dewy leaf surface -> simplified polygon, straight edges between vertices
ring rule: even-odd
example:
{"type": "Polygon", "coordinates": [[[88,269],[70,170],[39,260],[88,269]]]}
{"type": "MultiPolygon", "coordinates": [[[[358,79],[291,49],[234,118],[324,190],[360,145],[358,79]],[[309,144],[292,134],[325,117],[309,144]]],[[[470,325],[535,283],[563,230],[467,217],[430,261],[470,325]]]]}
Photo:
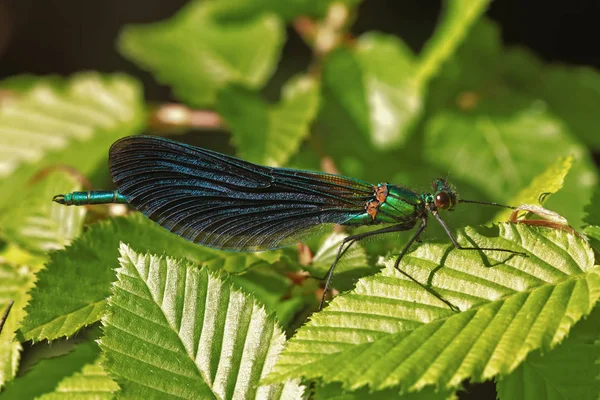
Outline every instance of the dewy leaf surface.
{"type": "Polygon", "coordinates": [[[403,392],[417,391],[431,384],[442,389],[457,388],[466,378],[476,382],[507,374],[519,366],[531,351],[539,349],[547,351],[562,341],[576,321],[589,314],[600,295],[600,268],[594,265],[593,250],[579,237],[561,231],[501,223],[499,237],[487,237],[470,227],[458,233],[459,244],[483,247],[496,247],[526,252],[529,256],[524,257],[489,251],[459,251],[448,245],[423,244],[401,262],[402,269],[421,282],[430,282],[432,288],[463,311],[456,314],[439,300],[392,268],[393,259],[387,263],[387,268],[380,274],[362,279],[352,291],[337,297],[324,311],[314,316],[288,343],[273,372],[265,382],[276,382],[301,375],[307,378],[319,378],[326,382],[341,381],[345,390],[355,390],[367,385],[374,391],[396,386],[403,392]]]}
{"type": "Polygon", "coordinates": [[[310,131],[310,124],[315,117],[319,106],[319,83],[314,79],[307,76],[297,76],[288,82],[282,89],[282,97],[280,102],[274,105],[268,105],[258,94],[238,86],[228,86],[219,93],[217,108],[218,112],[225,120],[232,133],[240,157],[248,161],[271,166],[282,166],[296,153],[301,143],[308,135],[310,131]]]}
{"type": "MultiPolygon", "coordinates": [[[[60,337],[72,335],[83,327],[99,320],[103,314],[106,299],[110,294],[110,285],[115,279],[114,269],[119,265],[117,261],[119,242],[125,242],[141,253],[150,250],[160,254],[164,253],[202,263],[212,270],[224,269],[228,271],[238,272],[275,262],[280,256],[279,252],[233,254],[202,247],[172,234],[139,214],[134,214],[128,217],[117,218],[94,225],[64,250],[52,253],[45,269],[38,273],[36,286],[31,292],[32,298],[27,307],[28,314],[21,328],[22,333],[27,340],[53,340],[60,337]]],[[[243,276],[237,279],[243,281],[243,276]]]]}
{"type": "Polygon", "coordinates": [[[24,316],[24,308],[29,298],[27,292],[33,284],[34,278],[32,268],[25,266],[18,266],[0,263],[0,315],[2,315],[12,300],[14,302],[0,334],[0,388],[15,376],[18,368],[20,357],[20,352],[22,348],[21,343],[15,340],[15,333],[20,323],[24,316]]]}
{"type": "Polygon", "coordinates": [[[300,398],[303,390],[297,382],[289,381],[283,385],[258,386],[258,381],[270,371],[285,341],[284,336],[273,317],[269,317],[262,306],[249,296],[235,289],[218,275],[185,261],[136,253],[126,245],[122,245],[118,280],[114,286],[107,313],[103,320],[105,334],[100,343],[106,357],[105,367],[117,380],[121,388],[120,398],[162,397],[218,399],[241,398],[247,399],[300,398]]]}
{"type": "Polygon", "coordinates": [[[22,196],[32,176],[45,168],[66,165],[73,167],[84,176],[89,176],[101,162],[105,162],[110,145],[118,138],[140,132],[145,124],[141,91],[136,82],[123,75],[102,75],[94,73],[82,73],[67,79],[36,78],[24,91],[15,91],[13,96],[0,104],[0,194],[0,210],[23,200],[22,196]]]}
{"type": "Polygon", "coordinates": [[[154,73],[160,82],[171,85],[177,96],[192,106],[201,107],[213,105],[216,99],[217,91],[228,83],[238,83],[253,88],[261,88],[276,67],[285,36],[283,23],[276,15],[263,13],[249,19],[220,22],[232,8],[229,1],[208,0],[200,2],[191,2],[171,19],[153,24],[126,27],[120,38],[120,51],[128,58],[154,73]]]}

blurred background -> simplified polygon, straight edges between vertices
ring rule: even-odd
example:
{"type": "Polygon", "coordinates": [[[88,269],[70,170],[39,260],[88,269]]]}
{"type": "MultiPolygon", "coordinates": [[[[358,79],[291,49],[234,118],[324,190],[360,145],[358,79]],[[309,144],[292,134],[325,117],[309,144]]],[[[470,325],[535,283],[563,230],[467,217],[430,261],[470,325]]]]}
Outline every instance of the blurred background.
{"type": "MultiPolygon", "coordinates": [[[[189,1],[181,0],[110,0],[81,2],[77,0],[0,0],[0,78],[22,73],[67,75],[84,70],[96,70],[102,72],[122,71],[135,76],[143,82],[146,98],[151,101],[165,101],[173,99],[168,87],[159,85],[149,73],[141,70],[118,53],[115,46],[119,31],[125,24],[153,22],[170,17],[189,1]]],[[[600,35],[600,2],[595,0],[576,0],[567,2],[502,0],[493,2],[486,15],[499,24],[505,45],[524,45],[546,61],[600,67],[600,54],[596,40],[600,35]]],[[[418,53],[435,28],[443,2],[412,0],[399,2],[389,1],[365,1],[359,7],[357,20],[351,30],[356,34],[374,30],[397,35],[418,53]]],[[[312,53],[292,28],[288,29],[288,38],[277,74],[266,89],[267,96],[277,96],[279,88],[288,75],[305,70],[312,53]]]]}

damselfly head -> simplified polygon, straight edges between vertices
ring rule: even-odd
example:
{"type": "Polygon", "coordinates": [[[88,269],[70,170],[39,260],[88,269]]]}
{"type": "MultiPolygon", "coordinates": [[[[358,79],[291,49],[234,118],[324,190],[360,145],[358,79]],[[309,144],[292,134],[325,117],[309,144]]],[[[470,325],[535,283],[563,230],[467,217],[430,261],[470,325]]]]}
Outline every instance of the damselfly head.
{"type": "Polygon", "coordinates": [[[451,185],[445,180],[441,178],[437,178],[432,182],[432,186],[434,190],[433,199],[434,204],[436,209],[447,210],[452,211],[457,202],[458,197],[455,188],[451,185]]]}

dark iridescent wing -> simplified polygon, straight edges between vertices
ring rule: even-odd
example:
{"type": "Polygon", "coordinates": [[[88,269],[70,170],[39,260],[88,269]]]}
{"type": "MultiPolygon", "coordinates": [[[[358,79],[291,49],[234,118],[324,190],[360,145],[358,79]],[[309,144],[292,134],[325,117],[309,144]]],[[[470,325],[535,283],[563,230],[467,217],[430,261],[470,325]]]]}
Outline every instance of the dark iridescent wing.
{"type": "Polygon", "coordinates": [[[219,249],[241,251],[256,251],[272,249],[292,244],[331,224],[340,224],[365,211],[365,204],[373,195],[372,185],[354,179],[328,174],[255,165],[230,156],[157,137],[147,136],[131,136],[117,141],[110,149],[109,164],[112,177],[119,190],[134,207],[165,228],[193,242],[219,249]]]}

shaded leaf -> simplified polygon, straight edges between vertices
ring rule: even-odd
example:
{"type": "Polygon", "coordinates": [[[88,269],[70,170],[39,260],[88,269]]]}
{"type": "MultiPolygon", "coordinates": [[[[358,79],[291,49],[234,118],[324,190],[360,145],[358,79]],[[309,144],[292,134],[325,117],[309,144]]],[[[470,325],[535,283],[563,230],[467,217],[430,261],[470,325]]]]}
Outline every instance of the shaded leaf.
{"type": "Polygon", "coordinates": [[[486,10],[491,0],[446,0],[444,13],[433,35],[426,44],[419,58],[419,62],[415,72],[415,79],[421,87],[437,74],[444,62],[452,56],[457,48],[461,45],[464,39],[472,26],[481,16],[486,10]]]}
{"type": "Polygon", "coordinates": [[[234,142],[238,150],[238,155],[245,160],[264,165],[279,166],[286,164],[289,158],[296,153],[301,143],[308,135],[310,131],[310,124],[316,115],[319,103],[319,83],[308,76],[297,76],[288,82],[282,89],[282,98],[280,103],[271,106],[266,103],[258,94],[238,86],[229,86],[220,91],[218,98],[217,110],[225,120],[232,133],[234,142]]]}
{"type": "Polygon", "coordinates": [[[559,157],[573,156],[575,161],[571,172],[564,182],[563,189],[551,197],[545,206],[566,217],[574,228],[580,227],[582,219],[582,210],[598,177],[587,151],[572,134],[564,123],[554,115],[544,101],[530,93],[526,88],[526,83],[536,71],[538,65],[522,63],[522,57],[513,51],[506,51],[502,46],[500,32],[496,25],[484,20],[473,28],[472,32],[432,86],[429,107],[433,115],[425,129],[425,155],[430,162],[483,189],[492,201],[506,203],[533,178],[541,173],[559,157]],[[464,139],[467,131],[469,140],[464,139]]]}
{"type": "Polygon", "coordinates": [[[71,191],[81,190],[81,185],[65,172],[55,171],[26,188],[21,195],[23,200],[9,206],[0,217],[0,225],[3,229],[3,238],[12,241],[31,251],[44,254],[51,250],[59,249],[69,244],[73,238],[77,237],[81,232],[86,212],[86,207],[65,207],[51,201],[52,197],[60,190],[71,191]]]}
{"type": "MultiPolygon", "coordinates": [[[[336,267],[333,283],[334,287],[340,290],[346,290],[352,287],[354,281],[360,277],[370,273],[376,272],[378,268],[373,268],[369,264],[365,250],[360,243],[356,243],[347,251],[339,261],[336,267]]],[[[343,233],[338,233],[334,232],[327,236],[325,238],[315,254],[310,265],[306,266],[305,269],[310,272],[313,277],[325,278],[337,255],[340,246],[342,242],[348,235],[343,233]]]]}
{"type": "Polygon", "coordinates": [[[583,240],[560,231],[537,229],[521,225],[501,224],[499,237],[487,237],[472,228],[459,232],[458,242],[481,247],[496,247],[526,252],[530,257],[513,256],[490,251],[478,252],[456,250],[447,245],[425,244],[403,259],[400,267],[420,282],[430,282],[432,288],[463,311],[455,314],[439,300],[392,268],[393,259],[389,261],[383,273],[360,280],[355,290],[337,297],[324,311],[314,316],[288,343],[273,372],[265,382],[276,382],[300,375],[306,378],[319,378],[326,382],[342,382],[345,390],[355,390],[366,385],[376,391],[399,385],[400,392],[417,391],[432,384],[441,389],[457,388],[466,378],[476,382],[512,372],[532,350],[549,350],[562,341],[576,321],[589,314],[600,295],[600,269],[594,266],[593,252],[583,240]]]}
{"type": "MultiPolygon", "coordinates": [[[[427,158],[438,166],[451,169],[451,173],[483,189],[493,201],[504,203],[517,194],[528,182],[541,173],[559,157],[573,155],[577,162],[573,169],[574,180],[567,180],[563,189],[549,200],[548,208],[554,209],[564,216],[576,227],[581,224],[582,211],[585,200],[590,194],[594,183],[597,178],[589,156],[583,147],[569,135],[562,123],[532,102],[529,106],[523,106],[508,115],[495,115],[484,111],[473,114],[466,114],[458,112],[440,112],[427,123],[425,130],[425,150],[427,158]],[[469,141],[462,140],[465,132],[469,132],[469,141]]],[[[510,95],[500,99],[496,99],[493,107],[504,107],[513,101],[510,95]]]]}
{"type": "Polygon", "coordinates": [[[19,365],[20,356],[20,352],[22,348],[21,343],[15,340],[15,333],[19,325],[25,314],[24,308],[29,298],[27,292],[33,284],[34,278],[32,268],[25,266],[17,266],[0,263],[0,313],[4,313],[10,302],[14,302],[6,320],[0,333],[0,389],[15,376],[19,365]]]}
{"type": "Polygon", "coordinates": [[[435,400],[456,399],[456,396],[451,392],[436,392],[431,389],[426,389],[419,392],[406,394],[399,397],[397,388],[392,388],[380,391],[372,392],[365,388],[350,392],[344,392],[340,383],[333,383],[316,388],[314,399],[319,400],[385,400],[395,398],[399,398],[402,400],[435,400]]]}
{"type": "Polygon", "coordinates": [[[202,107],[214,104],[218,89],[229,83],[239,83],[254,88],[261,88],[276,67],[285,36],[284,27],[279,18],[272,14],[261,14],[247,20],[238,20],[221,23],[215,16],[223,17],[223,11],[232,10],[232,2],[208,1],[192,2],[170,19],[154,24],[127,26],[120,36],[119,45],[121,53],[144,68],[152,71],[160,82],[171,85],[176,95],[192,106],[202,107]]]}
{"type": "Polygon", "coordinates": [[[73,351],[61,356],[44,359],[34,366],[32,370],[21,376],[8,385],[2,395],[2,399],[30,399],[34,398],[46,400],[55,399],[89,398],[98,399],[112,399],[118,387],[108,376],[99,364],[98,360],[100,352],[98,345],[92,341],[77,345],[73,351]]]}
{"type": "Polygon", "coordinates": [[[270,371],[285,340],[273,317],[269,317],[263,308],[249,296],[235,289],[220,277],[195,265],[169,258],[137,254],[129,247],[122,245],[118,280],[114,286],[107,313],[103,320],[105,336],[99,342],[106,356],[105,367],[118,381],[122,390],[120,398],[160,397],[197,398],[301,398],[302,389],[297,382],[290,381],[283,385],[258,386],[258,381],[270,371]],[[150,337],[147,332],[155,332],[150,337]]]}
{"type": "Polygon", "coordinates": [[[585,320],[576,325],[566,340],[549,353],[543,355],[539,352],[531,354],[520,367],[497,383],[499,399],[534,399],[543,398],[551,400],[566,399],[580,399],[597,400],[600,392],[600,337],[598,333],[598,327],[600,323],[600,307],[596,306],[591,315],[585,320]]]}
{"type": "Polygon", "coordinates": [[[378,33],[370,33],[362,36],[357,40],[354,53],[344,49],[339,49],[330,54],[325,61],[323,83],[329,95],[341,104],[362,135],[369,138],[371,143],[379,149],[404,143],[415,116],[421,111],[420,88],[416,86],[412,79],[414,56],[405,44],[395,37],[378,33]]]}
{"type": "Polygon", "coordinates": [[[442,21],[420,56],[416,57],[408,47],[394,36],[380,33],[367,33],[358,38],[353,48],[354,52],[341,49],[333,53],[326,62],[326,67],[336,72],[332,74],[324,73],[324,84],[343,106],[360,131],[371,139],[371,143],[378,149],[386,149],[390,146],[399,146],[403,145],[422,112],[427,86],[431,78],[436,75],[439,68],[453,52],[460,43],[471,26],[485,10],[489,0],[451,0],[446,3],[446,7],[442,21]]]}
{"type": "Polygon", "coordinates": [[[509,75],[513,80],[513,84],[518,86],[520,90],[524,91],[537,98],[543,99],[553,114],[561,118],[578,138],[593,150],[600,150],[600,137],[594,133],[600,119],[594,106],[600,99],[600,74],[594,69],[584,66],[571,66],[556,64],[544,64],[540,58],[527,49],[519,48],[512,48],[507,50],[504,58],[504,74],[509,75]]]}
{"type": "MultiPolygon", "coordinates": [[[[572,165],[573,161],[573,157],[570,156],[566,157],[562,157],[549,167],[542,173],[534,178],[527,187],[524,188],[506,203],[513,206],[524,204],[541,204],[547,199],[547,195],[554,194],[562,188],[564,180],[572,165]],[[539,197],[543,195],[543,199],[539,197]]],[[[511,213],[511,210],[502,210],[493,218],[492,222],[496,222],[507,221],[511,213]]]]}
{"type": "Polygon", "coordinates": [[[222,20],[234,20],[242,18],[249,18],[265,12],[273,12],[287,20],[292,20],[297,17],[302,16],[308,16],[316,18],[324,18],[330,6],[335,3],[341,3],[349,7],[356,7],[362,0],[322,0],[318,1],[310,0],[290,0],[283,2],[276,0],[230,0],[222,3],[221,8],[215,12],[215,17],[222,20]]]}
{"type": "Polygon", "coordinates": [[[83,327],[99,320],[103,314],[106,300],[110,293],[110,285],[116,279],[113,271],[118,265],[117,259],[119,242],[125,242],[138,251],[151,250],[160,254],[164,253],[202,263],[210,269],[219,269],[241,271],[275,262],[281,254],[277,251],[264,253],[232,253],[215,250],[196,245],[170,233],[137,213],[128,217],[116,218],[94,225],[64,250],[52,253],[46,268],[39,273],[36,286],[31,292],[32,298],[27,307],[28,314],[21,329],[26,340],[51,340],[64,336],[70,336],[83,327]]]}
{"type": "Polygon", "coordinates": [[[140,89],[136,82],[123,75],[102,75],[94,73],[82,73],[65,80],[48,78],[29,78],[32,82],[27,88],[9,101],[0,104],[0,179],[0,192],[7,195],[0,197],[0,209],[20,202],[29,179],[36,173],[46,168],[65,164],[73,167],[85,176],[90,175],[107,157],[108,148],[118,138],[140,132],[145,122],[140,89]]]}

